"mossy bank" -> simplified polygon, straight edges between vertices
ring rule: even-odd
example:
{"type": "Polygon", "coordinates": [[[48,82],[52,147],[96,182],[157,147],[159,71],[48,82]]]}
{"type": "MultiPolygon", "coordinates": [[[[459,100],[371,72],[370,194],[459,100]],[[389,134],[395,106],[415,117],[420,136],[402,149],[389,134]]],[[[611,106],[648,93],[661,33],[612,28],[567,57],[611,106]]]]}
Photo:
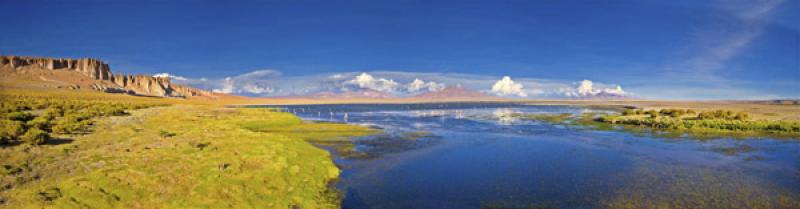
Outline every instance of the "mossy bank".
{"type": "Polygon", "coordinates": [[[372,134],[372,130],[364,127],[338,124],[323,124],[307,123],[288,113],[275,112],[268,109],[235,109],[193,104],[174,104],[166,106],[130,111],[130,115],[105,117],[95,120],[91,133],[82,135],[57,135],[61,142],[39,145],[4,146],[0,151],[0,163],[8,172],[2,173],[4,182],[0,207],[11,208],[294,208],[339,208],[339,193],[330,188],[330,184],[340,173],[327,152],[310,144],[308,140],[340,139],[344,137],[372,134]]]}

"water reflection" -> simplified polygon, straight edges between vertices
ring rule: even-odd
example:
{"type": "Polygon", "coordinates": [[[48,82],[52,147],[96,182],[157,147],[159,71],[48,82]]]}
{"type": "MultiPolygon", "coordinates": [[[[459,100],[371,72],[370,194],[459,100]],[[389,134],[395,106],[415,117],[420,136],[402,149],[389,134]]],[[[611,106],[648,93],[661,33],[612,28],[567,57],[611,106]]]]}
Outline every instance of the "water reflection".
{"type": "Polygon", "coordinates": [[[355,139],[356,148],[371,157],[357,159],[340,156],[335,161],[344,169],[338,187],[346,192],[344,208],[524,208],[531,207],[578,208],[799,208],[800,190],[800,142],[792,140],[755,139],[733,139],[695,140],[686,137],[660,138],[651,135],[573,128],[515,118],[518,113],[578,114],[602,111],[588,108],[564,106],[526,106],[517,104],[467,103],[438,104],[368,105],[309,105],[285,107],[288,112],[294,112],[304,118],[376,126],[385,130],[386,134],[355,139]],[[321,118],[328,111],[331,117],[321,118]]]}
{"type": "Polygon", "coordinates": [[[514,115],[519,113],[509,108],[497,108],[492,112],[493,116],[497,119],[498,123],[504,125],[510,125],[518,119],[518,118],[514,115]]]}

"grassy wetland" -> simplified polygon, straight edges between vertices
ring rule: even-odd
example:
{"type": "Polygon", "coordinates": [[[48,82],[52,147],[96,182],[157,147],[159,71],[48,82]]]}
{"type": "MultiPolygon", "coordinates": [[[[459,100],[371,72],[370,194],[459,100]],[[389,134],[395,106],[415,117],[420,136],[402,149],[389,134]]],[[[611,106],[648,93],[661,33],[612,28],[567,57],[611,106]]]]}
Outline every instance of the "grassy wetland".
{"type": "Polygon", "coordinates": [[[606,208],[690,208],[697,206],[712,208],[793,208],[799,205],[795,168],[797,145],[790,140],[773,141],[773,136],[793,137],[794,125],[786,120],[755,119],[742,111],[667,109],[586,108],[575,106],[533,106],[510,103],[462,103],[266,106],[230,108],[215,102],[143,97],[72,91],[52,92],[7,90],[2,92],[3,145],[0,149],[1,179],[0,206],[7,208],[398,208],[449,206],[463,206],[469,208],[565,208],[573,207],[606,208]],[[618,130],[647,133],[675,131],[680,138],[686,133],[704,133],[722,139],[673,141],[647,134],[629,134],[618,130]],[[655,124],[664,121],[722,121],[720,125],[676,128],[655,124]],[[743,138],[767,137],[763,140],[727,140],[731,133],[743,138]]]}
{"type": "Polygon", "coordinates": [[[672,135],[678,136],[686,134],[701,138],[712,137],[723,137],[727,136],[736,137],[770,137],[793,138],[800,137],[800,120],[788,119],[754,119],[746,112],[717,109],[704,111],[689,109],[643,109],[621,108],[621,110],[609,113],[587,113],[576,115],[567,113],[559,114],[519,114],[513,116],[521,119],[541,121],[557,124],[574,125],[580,125],[602,129],[619,129],[638,132],[648,130],[665,136],[672,135]]]}
{"type": "Polygon", "coordinates": [[[326,151],[311,145],[310,140],[341,140],[347,137],[371,134],[376,131],[360,126],[337,124],[307,123],[290,114],[267,109],[231,108],[179,100],[138,97],[87,92],[62,94],[39,92],[3,91],[1,95],[3,103],[3,146],[0,150],[1,179],[0,206],[7,208],[245,208],[258,207],[281,208],[338,208],[340,194],[329,186],[339,177],[339,171],[326,151]],[[39,141],[31,141],[27,138],[32,131],[41,136],[39,141]]]}

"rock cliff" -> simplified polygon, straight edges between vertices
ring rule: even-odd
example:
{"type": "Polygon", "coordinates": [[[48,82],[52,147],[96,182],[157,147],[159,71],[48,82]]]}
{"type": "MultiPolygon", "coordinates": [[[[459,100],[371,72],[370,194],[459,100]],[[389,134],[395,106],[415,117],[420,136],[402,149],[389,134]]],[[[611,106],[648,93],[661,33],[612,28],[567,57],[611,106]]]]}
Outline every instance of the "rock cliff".
{"type": "Polygon", "coordinates": [[[88,58],[75,59],[53,58],[30,57],[8,56],[0,56],[0,67],[8,67],[14,69],[31,69],[56,70],[73,71],[96,81],[108,81],[104,83],[94,83],[91,88],[105,92],[116,93],[127,93],[139,95],[165,97],[184,97],[207,96],[214,96],[211,92],[190,87],[172,84],[169,78],[159,78],[146,75],[136,75],[112,74],[109,65],[99,60],[88,58]]]}
{"type": "Polygon", "coordinates": [[[50,58],[30,57],[4,56],[0,56],[0,66],[4,65],[8,65],[13,68],[18,68],[28,66],[32,66],[50,70],[69,70],[76,71],[91,78],[99,80],[108,80],[111,76],[111,72],[109,66],[101,61],[94,59],[87,58],[77,59],[50,58]]]}

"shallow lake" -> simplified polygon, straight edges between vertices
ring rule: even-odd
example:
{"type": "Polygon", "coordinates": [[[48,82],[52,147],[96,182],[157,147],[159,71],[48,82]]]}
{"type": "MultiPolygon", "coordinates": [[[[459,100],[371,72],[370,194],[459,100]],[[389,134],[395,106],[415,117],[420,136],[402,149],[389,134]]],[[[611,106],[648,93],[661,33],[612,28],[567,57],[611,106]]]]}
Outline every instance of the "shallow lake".
{"type": "Polygon", "coordinates": [[[517,119],[509,116],[514,113],[568,113],[601,112],[605,111],[573,106],[536,106],[496,103],[444,103],[440,104],[305,105],[284,106],[284,110],[308,120],[342,122],[376,127],[384,130],[383,134],[355,139],[356,149],[373,157],[353,158],[338,155],[335,160],[343,171],[337,187],[345,193],[343,208],[627,208],[789,208],[796,207],[800,196],[800,139],[749,138],[745,139],[720,138],[699,140],[686,137],[666,138],[649,134],[596,130],[582,127],[557,125],[544,122],[517,119]]]}

